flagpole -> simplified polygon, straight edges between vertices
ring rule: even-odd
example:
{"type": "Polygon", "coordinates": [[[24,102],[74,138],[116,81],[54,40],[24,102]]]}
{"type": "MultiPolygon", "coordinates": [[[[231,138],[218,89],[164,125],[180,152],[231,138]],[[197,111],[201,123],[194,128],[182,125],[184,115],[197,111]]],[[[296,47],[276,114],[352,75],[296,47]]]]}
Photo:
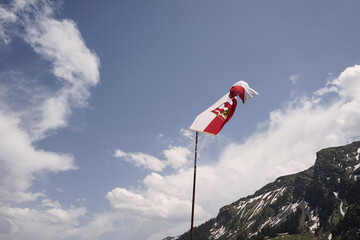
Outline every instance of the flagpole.
{"type": "Polygon", "coordinates": [[[195,196],[195,194],[196,179],[196,175],[197,157],[197,152],[198,140],[198,136],[199,132],[197,130],[196,133],[195,150],[194,168],[193,186],[192,203],[192,207],[191,222],[190,239],[191,240],[193,240],[193,232],[194,214],[195,196]]]}

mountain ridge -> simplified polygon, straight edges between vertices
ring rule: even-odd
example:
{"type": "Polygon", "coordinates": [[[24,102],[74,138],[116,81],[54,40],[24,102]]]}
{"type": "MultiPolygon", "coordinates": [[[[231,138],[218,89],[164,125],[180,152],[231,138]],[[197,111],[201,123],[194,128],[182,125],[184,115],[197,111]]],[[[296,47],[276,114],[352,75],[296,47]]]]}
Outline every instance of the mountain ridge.
{"type": "MultiPolygon", "coordinates": [[[[360,152],[360,140],[347,145],[322,149],[316,153],[316,160],[313,166],[301,172],[279,177],[274,181],[265,185],[253,194],[238,200],[221,208],[217,216],[194,228],[194,239],[198,240],[213,239],[234,239],[238,240],[249,239],[349,239],[360,239],[360,179],[360,162],[359,158],[360,152]]],[[[165,239],[178,240],[188,239],[191,233],[187,232],[177,237],[168,237],[165,239]]]]}

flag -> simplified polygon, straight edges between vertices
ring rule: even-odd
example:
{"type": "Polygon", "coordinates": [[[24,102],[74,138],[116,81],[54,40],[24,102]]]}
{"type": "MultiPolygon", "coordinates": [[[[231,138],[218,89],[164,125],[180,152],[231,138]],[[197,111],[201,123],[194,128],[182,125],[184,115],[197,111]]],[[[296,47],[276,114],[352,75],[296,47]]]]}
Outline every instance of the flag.
{"type": "Polygon", "coordinates": [[[189,128],[190,130],[207,133],[214,135],[218,134],[226,123],[230,120],[234,113],[237,105],[237,101],[236,96],[239,96],[243,103],[246,103],[249,99],[258,94],[255,90],[251,89],[248,84],[244,81],[238,81],[231,87],[230,92],[226,94],[210,107],[206,110],[197,116],[196,118],[189,128]]]}

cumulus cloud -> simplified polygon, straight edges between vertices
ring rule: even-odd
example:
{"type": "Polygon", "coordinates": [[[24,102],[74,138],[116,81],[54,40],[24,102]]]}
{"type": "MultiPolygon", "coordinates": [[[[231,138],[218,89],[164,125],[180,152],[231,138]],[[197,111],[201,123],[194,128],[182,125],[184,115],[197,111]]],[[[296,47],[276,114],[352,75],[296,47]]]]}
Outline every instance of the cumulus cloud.
{"type": "Polygon", "coordinates": [[[126,153],[119,149],[117,149],[114,155],[115,157],[124,159],[124,160],[132,163],[136,166],[139,167],[141,166],[147,169],[150,169],[156,171],[162,171],[166,165],[165,162],[153,156],[143,153],[126,153]]]}
{"type": "MultiPolygon", "coordinates": [[[[316,152],[325,147],[334,146],[348,143],[359,138],[360,126],[360,94],[360,66],[356,66],[345,69],[338,78],[329,80],[325,86],[312,94],[312,96],[293,99],[281,108],[271,112],[267,121],[259,125],[259,129],[244,142],[229,144],[223,151],[215,164],[198,166],[196,208],[196,218],[199,220],[210,214],[215,215],[219,208],[225,204],[252,193],[258,188],[280,176],[304,170],[314,164],[316,152]]],[[[150,173],[143,181],[143,188],[137,190],[121,188],[116,188],[107,194],[107,198],[115,209],[130,212],[134,216],[142,218],[153,218],[160,217],[164,218],[177,219],[179,224],[189,213],[182,210],[189,209],[191,198],[192,168],[184,164],[176,173],[168,174],[150,173]],[[181,206],[182,211],[178,211],[181,206]]]]}
{"type": "Polygon", "coordinates": [[[78,208],[71,208],[65,209],[60,206],[58,202],[52,202],[51,200],[47,200],[43,202],[46,208],[47,209],[41,210],[29,208],[9,207],[0,207],[0,237],[3,239],[55,239],[73,237],[76,233],[75,228],[79,226],[79,218],[84,216],[86,213],[86,209],[82,207],[78,208]]]}
{"type": "MultiPolygon", "coordinates": [[[[111,192],[107,193],[106,197],[114,208],[130,215],[140,217],[144,219],[174,221],[172,222],[184,221],[188,219],[189,213],[183,211],[191,208],[191,202],[188,200],[189,196],[185,196],[188,191],[183,191],[188,187],[185,185],[192,182],[185,180],[181,182],[173,181],[179,179],[173,179],[168,176],[166,178],[156,173],[152,173],[145,178],[144,183],[147,187],[146,193],[138,193],[122,188],[114,188],[111,192]]],[[[211,216],[199,205],[197,205],[197,216],[202,219],[205,219],[211,216]]]]}
{"type": "Polygon", "coordinates": [[[162,171],[166,166],[170,166],[175,169],[179,168],[186,164],[188,161],[187,159],[190,153],[190,151],[185,147],[175,146],[171,146],[162,152],[166,160],[161,160],[156,157],[149,155],[145,153],[137,152],[139,153],[127,153],[119,149],[115,150],[114,157],[123,159],[134,164],[135,166],[140,167],[140,166],[154,171],[162,171]]]}
{"type": "Polygon", "coordinates": [[[173,146],[169,148],[171,149],[164,150],[163,153],[164,154],[168,164],[171,165],[172,168],[177,169],[181,167],[186,164],[188,160],[187,159],[190,153],[190,152],[187,148],[178,146],[173,146]]]}
{"type": "Polygon", "coordinates": [[[38,193],[32,194],[27,191],[31,185],[35,173],[41,171],[47,170],[56,172],[74,169],[73,158],[71,155],[44,151],[45,150],[36,149],[33,144],[30,136],[19,128],[20,119],[14,117],[10,117],[0,111],[0,164],[2,171],[1,177],[0,197],[3,199],[19,202],[33,200],[42,195],[42,193],[38,193]]]}

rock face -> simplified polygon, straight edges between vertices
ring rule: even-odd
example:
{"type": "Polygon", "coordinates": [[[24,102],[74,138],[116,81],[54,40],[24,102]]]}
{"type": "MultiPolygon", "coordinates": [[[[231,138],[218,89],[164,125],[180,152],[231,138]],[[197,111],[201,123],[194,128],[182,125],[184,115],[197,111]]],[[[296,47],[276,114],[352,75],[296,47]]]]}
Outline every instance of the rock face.
{"type": "MultiPolygon", "coordinates": [[[[300,173],[280,177],[249,196],[240,199],[228,205],[221,208],[217,217],[210,220],[194,229],[194,239],[198,240],[215,239],[234,239],[238,240],[245,239],[347,239],[360,239],[360,142],[355,142],[349,145],[324,149],[318,152],[315,165],[300,173]]],[[[189,231],[180,236],[167,239],[189,240],[189,231]]]]}

